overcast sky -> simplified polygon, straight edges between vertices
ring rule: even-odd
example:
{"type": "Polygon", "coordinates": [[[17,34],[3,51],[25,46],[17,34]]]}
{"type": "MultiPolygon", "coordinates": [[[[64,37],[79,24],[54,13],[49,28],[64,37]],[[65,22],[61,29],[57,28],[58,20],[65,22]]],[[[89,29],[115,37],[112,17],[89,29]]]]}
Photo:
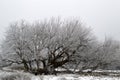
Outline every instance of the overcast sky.
{"type": "Polygon", "coordinates": [[[93,30],[95,35],[100,39],[102,40],[105,36],[111,36],[116,39],[120,40],[120,0],[0,0],[0,37],[1,37],[0,39],[2,39],[5,31],[6,30],[6,26],[7,28],[11,22],[18,21],[22,19],[23,19],[33,22],[31,21],[40,20],[46,18],[62,16],[60,17],[80,17],[84,23],[88,26],[91,26],[93,30]]]}

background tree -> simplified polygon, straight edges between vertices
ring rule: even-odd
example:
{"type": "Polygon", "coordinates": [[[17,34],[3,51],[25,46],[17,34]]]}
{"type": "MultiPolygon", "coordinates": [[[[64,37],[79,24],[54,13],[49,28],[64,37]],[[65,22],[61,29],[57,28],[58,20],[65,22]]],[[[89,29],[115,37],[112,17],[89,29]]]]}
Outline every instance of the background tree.
{"type": "Polygon", "coordinates": [[[97,69],[107,69],[112,63],[117,62],[120,60],[116,57],[119,56],[119,46],[120,46],[118,41],[114,40],[111,38],[105,38],[104,42],[100,42],[102,43],[98,42],[98,41],[91,44],[89,45],[91,46],[86,46],[88,47],[84,49],[82,53],[84,54],[76,54],[76,56],[75,56],[77,59],[74,65],[75,66],[74,69],[79,69],[80,71],[80,72],[85,69],[90,69],[92,70],[88,72],[91,72],[97,69]],[[78,59],[77,57],[78,55],[78,59]],[[79,58],[80,57],[82,58],[79,58]]]}

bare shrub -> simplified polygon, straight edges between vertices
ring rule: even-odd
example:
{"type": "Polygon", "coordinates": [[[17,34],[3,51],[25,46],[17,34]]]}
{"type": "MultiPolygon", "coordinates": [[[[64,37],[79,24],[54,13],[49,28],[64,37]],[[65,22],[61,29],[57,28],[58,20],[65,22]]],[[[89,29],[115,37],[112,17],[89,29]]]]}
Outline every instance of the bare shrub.
{"type": "Polygon", "coordinates": [[[31,80],[31,76],[30,76],[23,74],[18,73],[14,74],[16,73],[12,74],[6,75],[0,79],[3,80],[31,80]]]}

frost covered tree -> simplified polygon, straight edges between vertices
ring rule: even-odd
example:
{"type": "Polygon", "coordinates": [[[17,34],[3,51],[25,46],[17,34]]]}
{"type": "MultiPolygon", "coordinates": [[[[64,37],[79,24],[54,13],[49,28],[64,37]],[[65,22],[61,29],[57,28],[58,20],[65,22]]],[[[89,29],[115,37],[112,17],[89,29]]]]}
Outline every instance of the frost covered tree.
{"type": "Polygon", "coordinates": [[[92,69],[88,72],[91,72],[97,69],[107,69],[112,63],[117,62],[120,60],[116,57],[119,56],[119,49],[120,49],[119,47],[120,45],[118,41],[114,40],[111,38],[104,38],[106,39],[102,42],[99,42],[97,41],[91,44],[84,49],[81,54],[76,54],[76,61],[74,65],[74,69],[79,69],[81,73],[81,71],[87,69],[92,69]]]}
{"type": "Polygon", "coordinates": [[[69,20],[64,20],[52,18],[53,19],[41,21],[35,22],[32,24],[22,21],[19,23],[16,22],[16,23],[10,25],[9,29],[6,32],[6,36],[3,42],[2,47],[2,52],[4,56],[4,58],[3,60],[12,64],[12,63],[23,64],[26,71],[34,72],[37,74],[42,74],[40,73],[48,74],[55,73],[55,68],[62,67],[66,64],[72,61],[74,57],[73,56],[78,53],[81,54],[82,50],[88,46],[94,38],[91,32],[91,29],[84,26],[80,21],[80,20],[75,19],[69,20]]]}

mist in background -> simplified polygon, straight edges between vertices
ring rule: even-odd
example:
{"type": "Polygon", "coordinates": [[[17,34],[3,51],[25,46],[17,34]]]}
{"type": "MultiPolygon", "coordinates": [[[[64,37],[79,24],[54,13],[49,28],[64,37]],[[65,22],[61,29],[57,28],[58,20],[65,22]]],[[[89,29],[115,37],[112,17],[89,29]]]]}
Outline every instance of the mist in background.
{"type": "Polygon", "coordinates": [[[58,16],[62,18],[76,17],[81,19],[81,20],[86,26],[90,26],[93,30],[94,34],[98,37],[98,39],[102,40],[106,37],[104,36],[110,36],[116,39],[120,40],[120,4],[120,0],[0,0],[0,40],[4,37],[5,33],[4,33],[10,23],[12,23],[16,21],[20,21],[22,19],[32,22],[38,20],[42,20],[46,18],[54,17],[58,17],[58,16]]]}

